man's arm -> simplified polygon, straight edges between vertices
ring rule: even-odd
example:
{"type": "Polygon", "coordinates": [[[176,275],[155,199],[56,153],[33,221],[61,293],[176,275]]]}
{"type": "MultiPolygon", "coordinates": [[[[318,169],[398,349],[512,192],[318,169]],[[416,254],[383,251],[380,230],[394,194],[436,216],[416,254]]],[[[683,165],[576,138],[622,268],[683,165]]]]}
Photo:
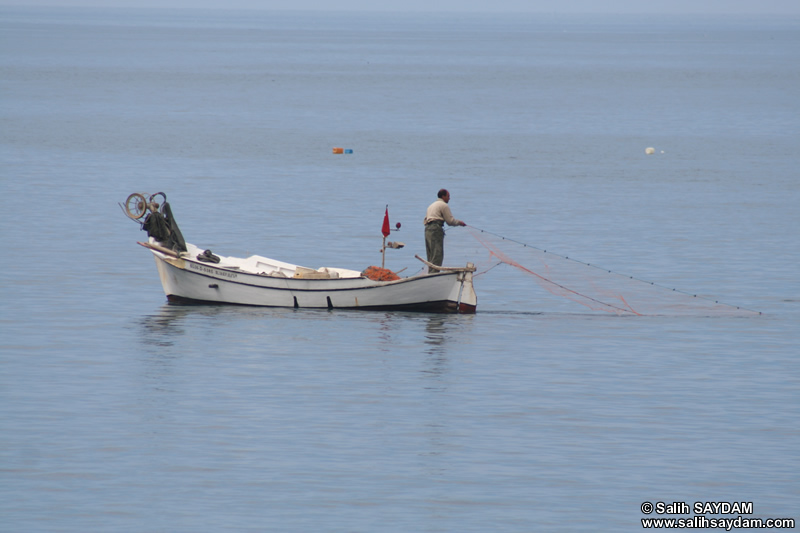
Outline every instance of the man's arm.
{"type": "Polygon", "coordinates": [[[453,226],[467,226],[463,221],[458,220],[454,218],[448,205],[446,203],[442,210],[442,214],[445,221],[448,225],[453,226]]]}

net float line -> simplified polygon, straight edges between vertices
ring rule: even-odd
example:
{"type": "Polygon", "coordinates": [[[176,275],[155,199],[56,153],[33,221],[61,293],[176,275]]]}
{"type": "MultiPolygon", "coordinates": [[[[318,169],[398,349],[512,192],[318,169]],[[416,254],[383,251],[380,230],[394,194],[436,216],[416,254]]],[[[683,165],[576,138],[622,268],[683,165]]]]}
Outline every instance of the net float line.
{"type": "MultiPolygon", "coordinates": [[[[484,233],[508,242],[568,261],[631,280],[677,294],[738,310],[761,315],[762,312],[744,307],[730,304],[711,298],[706,297],[639,278],[553,252],[549,252],[545,249],[526,243],[474,226],[468,225],[473,237],[501,262],[522,270],[527,273],[535,276],[540,280],[570,294],[598,304],[615,312],[622,312],[640,315],[620,295],[621,305],[611,304],[573,290],[536,273],[511,259],[498,249],[479,237],[476,232],[484,233]]],[[[585,302],[577,302],[585,305],[585,302]]]]}
{"type": "Polygon", "coordinates": [[[489,251],[490,255],[498,259],[499,263],[493,266],[492,269],[500,264],[506,264],[516,268],[534,277],[551,293],[565,298],[594,310],[598,310],[620,314],[624,314],[631,313],[641,317],[641,314],[636,311],[620,296],[616,297],[626,306],[624,307],[606,302],[573,289],[546,277],[526,267],[510,258],[509,256],[490,243],[482,239],[477,234],[472,233],[473,237],[489,251]]]}

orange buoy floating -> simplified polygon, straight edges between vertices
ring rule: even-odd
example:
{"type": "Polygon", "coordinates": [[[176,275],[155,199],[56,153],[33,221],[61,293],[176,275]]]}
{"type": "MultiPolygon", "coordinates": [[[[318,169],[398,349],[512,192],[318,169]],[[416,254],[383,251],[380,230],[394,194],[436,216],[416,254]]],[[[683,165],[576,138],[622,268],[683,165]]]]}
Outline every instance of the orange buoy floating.
{"type": "Polygon", "coordinates": [[[333,150],[333,154],[342,154],[344,153],[344,149],[339,147],[334,147],[333,150]]]}

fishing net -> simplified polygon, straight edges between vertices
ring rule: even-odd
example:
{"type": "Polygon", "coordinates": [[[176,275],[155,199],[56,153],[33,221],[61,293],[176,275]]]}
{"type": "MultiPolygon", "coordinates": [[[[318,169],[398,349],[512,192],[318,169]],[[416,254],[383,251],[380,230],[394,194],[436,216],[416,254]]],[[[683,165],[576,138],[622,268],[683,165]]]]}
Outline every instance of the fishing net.
{"type": "Polygon", "coordinates": [[[388,269],[375,266],[368,266],[362,273],[362,275],[374,281],[395,281],[401,279],[399,275],[392,271],[388,269]]]}
{"type": "MultiPolygon", "coordinates": [[[[451,252],[455,248],[470,255],[478,270],[476,278],[489,273],[499,266],[511,267],[517,273],[532,281],[548,294],[581,307],[571,306],[575,311],[580,309],[622,315],[702,315],[707,316],[760,314],[759,312],[722,302],[712,296],[692,293],[669,287],[587,263],[472,227],[467,227],[465,232],[454,242],[452,230],[448,232],[446,255],[457,261],[451,252]]],[[[517,274],[513,287],[522,288],[517,274]]]]}

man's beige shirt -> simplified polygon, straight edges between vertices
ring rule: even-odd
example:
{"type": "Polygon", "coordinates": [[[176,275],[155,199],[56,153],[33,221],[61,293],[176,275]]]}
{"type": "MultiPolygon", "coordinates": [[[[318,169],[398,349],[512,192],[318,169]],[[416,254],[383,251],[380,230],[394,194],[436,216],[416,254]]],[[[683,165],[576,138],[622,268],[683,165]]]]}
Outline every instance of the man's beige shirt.
{"type": "Polygon", "coordinates": [[[424,221],[424,224],[434,221],[445,221],[448,225],[453,226],[459,225],[461,222],[453,217],[449,206],[443,199],[439,198],[428,207],[424,221]]]}

